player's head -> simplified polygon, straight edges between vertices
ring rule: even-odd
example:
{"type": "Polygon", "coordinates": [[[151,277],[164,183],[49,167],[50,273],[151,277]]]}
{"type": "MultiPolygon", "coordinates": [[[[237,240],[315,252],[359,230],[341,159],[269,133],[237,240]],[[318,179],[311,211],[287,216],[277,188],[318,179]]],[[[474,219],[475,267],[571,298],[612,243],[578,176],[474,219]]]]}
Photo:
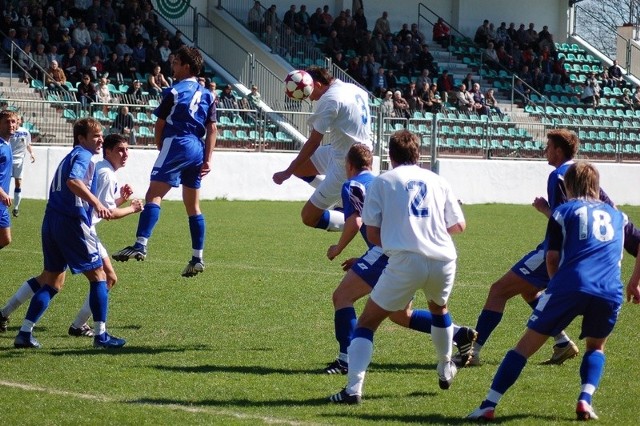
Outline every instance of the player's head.
{"type": "Polygon", "coordinates": [[[172,66],[174,77],[179,80],[190,77],[199,75],[203,67],[203,60],[202,56],[197,48],[183,45],[174,52],[175,56],[173,60],[172,66]]]}
{"type": "Polygon", "coordinates": [[[598,199],[600,191],[599,182],[599,172],[593,164],[585,161],[578,161],[569,167],[564,176],[565,185],[569,198],[598,199]]]}
{"type": "Polygon", "coordinates": [[[99,152],[102,146],[103,139],[102,134],[102,126],[99,121],[93,118],[83,118],[75,122],[73,129],[73,137],[74,139],[73,146],[81,145],[82,146],[95,154],[99,152]]]}
{"type": "Polygon", "coordinates": [[[322,67],[314,66],[309,67],[305,71],[312,77],[314,84],[314,89],[312,93],[309,97],[310,100],[314,101],[319,99],[329,87],[334,80],[333,76],[328,69],[322,67]]]}
{"type": "Polygon", "coordinates": [[[112,166],[116,170],[122,167],[124,167],[128,158],[128,142],[127,138],[120,134],[114,134],[110,134],[105,137],[103,143],[103,156],[112,166]]]}
{"type": "Polygon", "coordinates": [[[557,167],[566,161],[573,158],[577,154],[579,147],[579,139],[575,133],[567,129],[555,129],[547,133],[547,145],[545,149],[549,164],[557,167]]]}
{"type": "Polygon", "coordinates": [[[373,161],[373,156],[371,151],[367,145],[359,143],[352,145],[347,154],[346,159],[347,172],[349,175],[349,168],[353,168],[352,169],[354,173],[358,172],[358,173],[364,170],[371,170],[373,161]]]}
{"type": "Polygon", "coordinates": [[[401,165],[412,165],[417,164],[419,157],[419,140],[417,135],[407,130],[400,130],[391,135],[389,143],[389,153],[390,159],[394,167],[401,165]]]}
{"type": "Polygon", "coordinates": [[[18,128],[20,121],[20,117],[16,112],[9,110],[4,110],[0,111],[0,136],[7,140],[15,133],[18,128]]]}

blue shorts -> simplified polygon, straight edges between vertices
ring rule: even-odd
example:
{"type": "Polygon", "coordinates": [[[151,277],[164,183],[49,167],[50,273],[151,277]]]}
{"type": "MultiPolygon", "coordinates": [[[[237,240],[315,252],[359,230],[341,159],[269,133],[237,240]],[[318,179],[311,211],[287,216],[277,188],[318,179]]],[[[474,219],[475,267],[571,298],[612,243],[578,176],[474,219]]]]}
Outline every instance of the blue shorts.
{"type": "Polygon", "coordinates": [[[542,290],[547,287],[550,279],[549,278],[546,266],[544,250],[541,245],[535,250],[527,254],[512,267],[511,271],[532,285],[542,290]]]}
{"type": "Polygon", "coordinates": [[[385,268],[388,262],[388,257],[382,253],[381,248],[376,246],[369,250],[360,258],[355,262],[351,269],[354,273],[364,280],[370,287],[374,287],[385,268]]]}
{"type": "Polygon", "coordinates": [[[181,184],[190,188],[199,189],[201,185],[200,171],[203,163],[204,147],[202,141],[195,139],[184,139],[168,138],[163,140],[163,146],[151,172],[151,181],[158,181],[167,183],[173,187],[177,187],[181,184]]]}
{"type": "Polygon", "coordinates": [[[11,226],[9,211],[5,205],[1,205],[0,208],[0,228],[10,228],[11,226]]]}
{"type": "Polygon", "coordinates": [[[100,253],[100,242],[93,228],[80,219],[58,214],[48,211],[44,216],[42,228],[42,244],[45,270],[51,272],[64,272],[68,266],[73,274],[89,271],[102,267],[102,261],[100,253]]]}
{"type": "Polygon", "coordinates": [[[527,324],[528,328],[547,336],[555,336],[563,330],[578,316],[583,315],[580,339],[587,337],[598,338],[604,338],[610,335],[616,323],[621,307],[621,301],[616,302],[582,292],[574,292],[557,295],[545,292],[541,297],[527,324]]]}

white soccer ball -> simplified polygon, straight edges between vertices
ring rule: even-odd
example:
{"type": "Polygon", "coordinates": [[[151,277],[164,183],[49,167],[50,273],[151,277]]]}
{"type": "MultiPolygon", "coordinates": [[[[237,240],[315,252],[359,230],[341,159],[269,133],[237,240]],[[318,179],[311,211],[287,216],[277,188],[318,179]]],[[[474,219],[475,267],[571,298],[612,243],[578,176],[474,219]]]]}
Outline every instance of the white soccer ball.
{"type": "Polygon", "coordinates": [[[314,88],[313,84],[314,84],[312,77],[304,70],[294,70],[288,73],[284,81],[285,83],[285,94],[290,98],[294,100],[302,101],[310,96],[314,88]]]}

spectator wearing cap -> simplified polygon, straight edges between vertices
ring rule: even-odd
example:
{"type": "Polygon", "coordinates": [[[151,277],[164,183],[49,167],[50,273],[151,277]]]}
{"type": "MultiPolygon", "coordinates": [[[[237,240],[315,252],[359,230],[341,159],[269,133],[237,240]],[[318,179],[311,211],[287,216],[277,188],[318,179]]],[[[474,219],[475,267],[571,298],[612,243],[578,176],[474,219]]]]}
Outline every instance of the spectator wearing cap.
{"type": "Polygon", "coordinates": [[[66,84],[65,86],[66,77],[64,72],[56,60],[53,60],[48,71],[48,75],[46,77],[45,83],[50,90],[59,90],[68,91],[66,84]]]}
{"type": "Polygon", "coordinates": [[[92,103],[96,101],[96,89],[91,79],[91,76],[87,73],[83,74],[80,82],[77,87],[76,98],[81,104],[83,108],[85,108],[92,103]]]}
{"type": "Polygon", "coordinates": [[[138,80],[134,80],[131,85],[128,89],[126,93],[127,97],[127,102],[137,104],[144,104],[142,81],[138,80]]]}

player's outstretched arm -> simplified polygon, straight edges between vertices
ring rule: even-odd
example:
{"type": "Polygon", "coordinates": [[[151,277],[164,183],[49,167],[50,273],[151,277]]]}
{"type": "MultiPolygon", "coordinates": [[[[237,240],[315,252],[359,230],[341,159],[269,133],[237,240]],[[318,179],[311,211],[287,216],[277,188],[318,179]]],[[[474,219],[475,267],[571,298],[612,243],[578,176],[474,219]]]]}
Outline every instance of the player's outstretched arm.
{"type": "Polygon", "coordinates": [[[144,204],[142,200],[138,199],[134,199],[129,206],[123,207],[119,207],[111,210],[111,219],[119,219],[132,214],[142,212],[144,204]]]}
{"type": "Polygon", "coordinates": [[[298,154],[286,170],[275,173],[272,178],[274,182],[279,185],[291,177],[295,173],[298,168],[308,161],[320,145],[323,135],[315,130],[312,130],[311,134],[306,142],[303,146],[298,154]]]}
{"type": "Polygon", "coordinates": [[[68,179],[66,182],[67,186],[71,192],[75,195],[79,197],[91,205],[94,209],[95,215],[100,218],[105,219],[111,219],[111,211],[105,207],[93,193],[89,190],[81,179],[68,179]]]}
{"type": "Polygon", "coordinates": [[[354,213],[347,218],[345,222],[344,227],[339,240],[337,244],[331,245],[327,251],[327,256],[329,260],[333,260],[336,257],[342,253],[342,252],[348,245],[358,233],[362,224],[362,220],[358,213],[354,213]]]}
{"type": "Polygon", "coordinates": [[[635,304],[640,304],[640,256],[637,256],[632,274],[627,285],[626,290],[627,301],[632,302],[635,304]]]}
{"type": "Polygon", "coordinates": [[[381,228],[370,225],[367,225],[367,238],[371,243],[380,247],[382,247],[381,236],[381,228]]]}

